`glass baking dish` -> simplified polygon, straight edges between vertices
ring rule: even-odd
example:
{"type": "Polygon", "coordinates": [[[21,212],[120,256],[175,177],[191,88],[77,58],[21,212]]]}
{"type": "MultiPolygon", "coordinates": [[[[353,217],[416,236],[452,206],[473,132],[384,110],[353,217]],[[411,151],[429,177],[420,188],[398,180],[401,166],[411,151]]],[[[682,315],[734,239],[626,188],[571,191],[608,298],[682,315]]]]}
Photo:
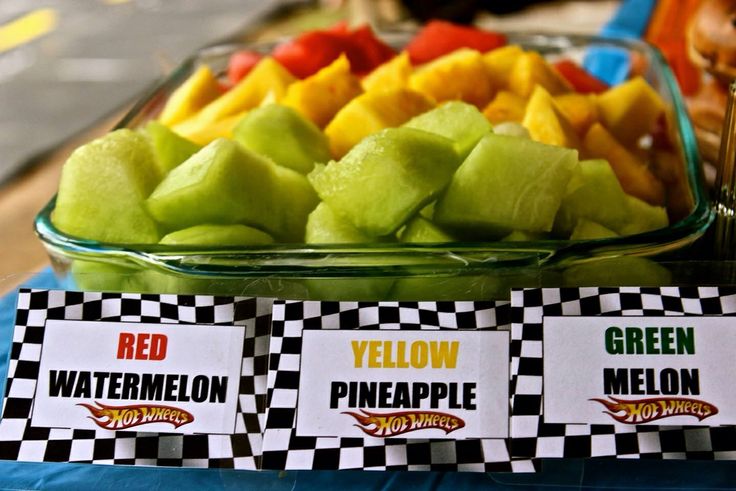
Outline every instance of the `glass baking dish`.
{"type": "MultiPolygon", "coordinates": [[[[49,253],[55,271],[70,281],[70,287],[87,290],[165,293],[248,295],[299,299],[416,300],[507,299],[510,287],[524,287],[592,284],[660,284],[669,281],[665,271],[641,258],[682,249],[703,234],[713,217],[703,183],[695,136],[676,82],[660,53],[644,42],[575,35],[508,33],[509,42],[538,51],[551,60],[561,57],[581,60],[589,47],[617,50],[630,56],[637,69],[659,93],[667,106],[668,135],[680,159],[683,181],[681,201],[688,203],[689,213],[666,228],[630,236],[583,241],[543,240],[516,242],[457,242],[442,244],[374,244],[339,246],[331,245],[281,244],[252,247],[207,247],[112,244],[80,239],[65,234],[55,228],[50,219],[55,200],[51,199],[35,220],[36,231],[49,253]]],[[[116,127],[136,128],[157,116],[170,94],[203,62],[223,74],[230,54],[246,45],[219,45],[203,49],[183,63],[135,105],[116,127]]],[[[408,32],[381,33],[384,40],[398,47],[410,37],[408,32]]],[[[250,45],[246,48],[267,52],[274,44],[250,45]]]]}

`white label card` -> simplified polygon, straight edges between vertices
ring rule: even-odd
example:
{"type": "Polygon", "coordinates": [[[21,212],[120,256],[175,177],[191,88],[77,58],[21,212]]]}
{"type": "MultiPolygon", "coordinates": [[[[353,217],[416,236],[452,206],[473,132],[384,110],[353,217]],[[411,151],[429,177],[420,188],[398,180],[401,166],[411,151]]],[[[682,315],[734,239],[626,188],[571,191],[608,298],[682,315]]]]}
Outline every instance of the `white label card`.
{"type": "Polygon", "coordinates": [[[698,317],[678,316],[656,317],[545,317],[543,321],[544,379],[544,422],[551,423],[690,425],[711,426],[736,424],[736,394],[731,385],[736,378],[736,364],[732,361],[736,350],[736,319],[727,317],[698,317]]]}
{"type": "Polygon", "coordinates": [[[433,331],[303,330],[296,431],[298,436],[434,438],[459,439],[470,438],[503,438],[508,436],[508,407],[509,331],[433,331]]]}
{"type": "Polygon", "coordinates": [[[32,418],[32,426],[179,433],[233,433],[234,429],[241,371],[244,326],[214,326],[49,320],[46,324],[32,418]]]}

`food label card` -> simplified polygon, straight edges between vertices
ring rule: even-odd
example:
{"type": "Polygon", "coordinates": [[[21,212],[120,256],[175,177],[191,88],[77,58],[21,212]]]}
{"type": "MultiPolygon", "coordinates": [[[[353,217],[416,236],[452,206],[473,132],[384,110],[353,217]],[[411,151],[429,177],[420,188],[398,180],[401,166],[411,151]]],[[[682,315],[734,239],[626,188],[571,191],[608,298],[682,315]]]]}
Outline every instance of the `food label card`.
{"type": "Polygon", "coordinates": [[[302,436],[352,436],[438,438],[503,438],[508,436],[508,331],[438,331],[434,333],[402,331],[379,331],[305,330],[303,334],[297,413],[296,434],[302,436]]]}
{"type": "Polygon", "coordinates": [[[19,293],[0,424],[0,459],[39,462],[70,462],[100,464],[216,468],[259,470],[262,448],[262,423],[265,407],[266,376],[272,300],[240,297],[82,292],[22,288],[19,293]]]}
{"type": "Polygon", "coordinates": [[[550,316],[544,318],[544,416],[547,423],[630,424],[703,425],[708,426],[736,424],[736,392],[732,390],[731,381],[736,380],[736,366],[733,362],[733,355],[736,351],[736,323],[734,319],[719,317],[657,317],[639,316],[563,317],[550,316]]]}
{"type": "Polygon", "coordinates": [[[244,326],[200,326],[145,323],[91,322],[68,320],[47,320],[45,329],[31,424],[35,426],[84,429],[102,428],[110,430],[159,431],[175,433],[233,433],[241,372],[244,326]]]}
{"type": "Polygon", "coordinates": [[[268,383],[268,405],[263,447],[263,469],[337,469],[499,472],[534,472],[534,463],[528,459],[511,460],[507,447],[508,421],[508,323],[509,307],[507,302],[348,302],[280,301],[274,302],[268,383]]]}
{"type": "Polygon", "coordinates": [[[736,287],[591,287],[512,290],[511,381],[511,455],[517,457],[540,458],[612,457],[662,459],[733,459],[736,451],[736,395],[730,386],[736,375],[733,357],[736,345],[736,287]]]}

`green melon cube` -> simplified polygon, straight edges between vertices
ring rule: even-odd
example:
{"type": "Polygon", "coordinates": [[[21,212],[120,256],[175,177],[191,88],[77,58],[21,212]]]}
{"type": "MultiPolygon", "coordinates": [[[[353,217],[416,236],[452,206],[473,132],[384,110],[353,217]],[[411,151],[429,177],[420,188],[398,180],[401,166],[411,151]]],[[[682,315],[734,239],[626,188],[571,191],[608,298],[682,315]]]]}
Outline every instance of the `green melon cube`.
{"type": "Polygon", "coordinates": [[[403,125],[406,127],[419,129],[448,138],[453,141],[456,150],[462,159],[466,157],[481,138],[492,131],[492,126],[487,119],[474,105],[458,101],[450,101],[434,109],[416,116],[403,125]]]}
{"type": "Polygon", "coordinates": [[[253,110],[244,116],[233,131],[233,138],[251,151],[270,157],[276,164],[298,171],[303,174],[309,173],[313,168],[315,162],[325,163],[329,161],[331,157],[327,138],[321,130],[311,122],[289,107],[277,104],[269,104],[253,110]]]}
{"type": "Polygon", "coordinates": [[[150,196],[147,202],[151,214],[170,230],[178,230],[201,224],[231,224],[240,223],[264,230],[278,240],[302,240],[307,215],[316,204],[317,198],[305,177],[291,170],[278,167],[270,160],[245,149],[235,142],[225,139],[217,139],[206,146],[181,165],[172,170],[150,196]]]}
{"type": "Polygon", "coordinates": [[[435,207],[434,221],[439,225],[464,234],[475,234],[479,231],[502,236],[515,229],[537,232],[549,232],[570,178],[578,164],[577,151],[510,136],[490,134],[482,139],[458,169],[445,193],[439,198],[435,207]]]}
{"type": "Polygon", "coordinates": [[[569,235],[580,219],[595,222],[612,231],[618,231],[629,221],[630,215],[627,202],[626,195],[610,165],[606,160],[596,159],[580,161],[580,171],[571,181],[567,189],[567,193],[563,199],[554,224],[555,232],[563,236],[569,235]]]}
{"type": "Polygon", "coordinates": [[[372,238],[358,230],[350,221],[336,214],[325,202],[321,202],[310,214],[307,221],[306,228],[305,242],[312,244],[367,243],[372,242],[372,238]]]}
{"type": "Polygon", "coordinates": [[[393,233],[426,204],[430,203],[448,183],[459,162],[458,157],[450,140],[424,131],[410,128],[390,128],[366,137],[338,162],[332,162],[327,165],[317,165],[308,177],[320,197],[337,213],[351,221],[359,230],[370,236],[385,236],[393,233]]]}
{"type": "Polygon", "coordinates": [[[578,240],[601,239],[615,237],[619,236],[617,233],[595,222],[585,219],[579,219],[570,236],[570,240],[578,240]]]}
{"type": "Polygon", "coordinates": [[[228,225],[202,224],[176,231],[168,234],[161,239],[160,243],[170,245],[197,245],[220,246],[259,245],[270,244],[274,242],[272,237],[266,233],[255,228],[240,224],[228,225]]]}
{"type": "Polygon", "coordinates": [[[455,240],[453,237],[442,230],[429,220],[420,216],[417,216],[410,220],[400,235],[400,241],[408,243],[436,243],[451,242],[455,240]]]}
{"type": "Polygon", "coordinates": [[[65,233],[82,238],[104,242],[138,244],[158,242],[160,236],[157,225],[145,208],[145,201],[158,182],[159,176],[149,140],[143,135],[128,129],[120,129],[84,145],[75,150],[64,165],[52,220],[55,226],[65,233]]]}
{"type": "Polygon", "coordinates": [[[179,135],[164,125],[156,121],[152,121],[147,124],[145,129],[151,139],[156,164],[162,177],[199,150],[201,146],[179,135]]]}
{"type": "Polygon", "coordinates": [[[627,206],[629,213],[629,219],[620,229],[621,235],[630,235],[642,233],[667,227],[669,223],[667,211],[664,207],[653,206],[633,196],[626,195],[627,206]]]}

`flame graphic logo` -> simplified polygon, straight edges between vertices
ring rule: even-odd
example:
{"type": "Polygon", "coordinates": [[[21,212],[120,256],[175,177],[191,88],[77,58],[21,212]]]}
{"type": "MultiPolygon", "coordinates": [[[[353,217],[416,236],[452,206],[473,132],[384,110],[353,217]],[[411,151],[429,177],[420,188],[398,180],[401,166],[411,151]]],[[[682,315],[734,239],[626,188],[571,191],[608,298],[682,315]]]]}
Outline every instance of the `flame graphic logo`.
{"type": "Polygon", "coordinates": [[[359,423],[354,425],[370,436],[381,437],[390,437],[413,431],[432,428],[441,429],[447,434],[465,426],[465,422],[460,418],[451,414],[433,411],[408,411],[388,413],[379,413],[371,412],[361,409],[362,414],[348,411],[342,412],[353,417],[359,423]]]}
{"type": "Polygon", "coordinates": [[[109,430],[120,430],[151,423],[169,423],[176,428],[194,422],[194,416],[185,410],[174,407],[161,405],[138,405],[116,406],[105,405],[95,401],[95,406],[84,403],[76,404],[87,409],[91,414],[90,418],[101,428],[109,430]]]}
{"type": "Polygon", "coordinates": [[[609,396],[608,399],[593,398],[589,400],[598,402],[608,409],[604,412],[618,422],[628,424],[640,424],[675,416],[693,416],[700,421],[719,413],[718,408],[712,404],[698,399],[671,397],[652,398],[635,400],[625,400],[609,396]]]}

